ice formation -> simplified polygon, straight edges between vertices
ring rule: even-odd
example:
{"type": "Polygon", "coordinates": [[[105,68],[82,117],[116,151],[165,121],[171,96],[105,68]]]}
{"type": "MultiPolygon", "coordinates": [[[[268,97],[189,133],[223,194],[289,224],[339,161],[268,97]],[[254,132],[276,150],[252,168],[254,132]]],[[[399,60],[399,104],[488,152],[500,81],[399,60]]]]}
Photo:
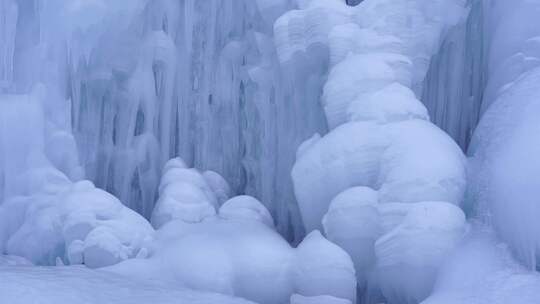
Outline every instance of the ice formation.
{"type": "Polygon", "coordinates": [[[355,304],[538,303],[540,247],[538,194],[539,146],[536,140],[540,75],[539,0],[72,0],[0,0],[0,299],[0,303],[29,303],[39,299],[40,303],[170,303],[355,304]]]}
{"type": "Polygon", "coordinates": [[[70,96],[75,114],[73,120],[75,134],[81,150],[81,161],[85,165],[87,176],[99,186],[115,194],[128,206],[149,218],[157,191],[161,166],[171,157],[180,155],[190,166],[219,173],[228,181],[232,192],[256,196],[265,204],[275,218],[279,230],[290,238],[302,236],[289,174],[293,163],[296,148],[308,134],[326,130],[318,103],[319,73],[295,66],[280,66],[273,45],[272,23],[290,6],[289,1],[171,1],[149,1],[139,13],[127,18],[133,25],[107,27],[77,34],[72,42],[86,41],[95,36],[97,43],[72,54],[69,63],[70,96]],[[314,78],[304,85],[297,85],[294,81],[306,77],[314,78]]]}
{"type": "Polygon", "coordinates": [[[510,3],[496,1],[489,12],[487,23],[491,30],[487,72],[489,76],[483,106],[484,113],[474,136],[469,150],[470,158],[470,182],[468,202],[473,205],[477,214],[493,224],[500,235],[511,247],[514,252],[525,265],[533,269],[537,267],[540,256],[540,228],[537,216],[540,212],[537,196],[540,190],[536,173],[540,167],[540,163],[537,159],[540,143],[536,138],[538,128],[539,98],[537,84],[540,79],[540,31],[537,27],[537,15],[540,11],[540,4],[534,1],[517,1],[510,3]]]}
{"type": "Polygon", "coordinates": [[[65,130],[59,129],[44,113],[43,99],[46,95],[43,87],[37,86],[30,95],[0,95],[0,132],[2,143],[0,150],[0,194],[3,200],[0,206],[0,251],[25,258],[36,264],[54,264],[59,257],[69,264],[85,264],[89,267],[99,267],[109,265],[136,256],[146,240],[152,238],[153,230],[147,221],[138,214],[124,206],[113,196],[95,187],[91,182],[77,179],[82,170],[78,165],[73,137],[65,130]]]}
{"type": "Polygon", "coordinates": [[[182,159],[176,158],[166,163],[161,185],[161,194],[152,217],[154,227],[159,228],[156,232],[155,241],[149,243],[145,258],[133,259],[106,269],[141,279],[175,281],[192,289],[210,291],[238,296],[261,303],[278,304],[287,302],[293,293],[308,297],[327,296],[354,302],[356,298],[356,282],[354,266],[347,253],[317,232],[309,234],[295,250],[276,231],[273,219],[263,204],[253,197],[243,195],[230,198],[220,206],[213,204],[207,197],[216,197],[213,191],[204,192],[208,187],[198,170],[186,168],[182,159]]]}
{"type": "Polygon", "coordinates": [[[317,136],[310,139],[300,147],[292,174],[301,215],[307,231],[324,227],[328,237],[349,252],[355,262],[361,290],[370,289],[364,296],[369,297],[379,291],[390,303],[417,303],[428,296],[439,266],[445,257],[458,243],[465,231],[465,217],[459,208],[465,188],[465,159],[460,149],[449,136],[430,123],[426,109],[413,92],[420,92],[428,69],[431,56],[437,52],[442,35],[453,25],[460,21],[464,12],[464,1],[365,1],[352,8],[339,1],[312,1],[305,2],[300,10],[287,13],[276,22],[276,37],[281,61],[288,61],[295,52],[302,52],[313,47],[326,48],[329,58],[329,75],[323,91],[322,100],[330,132],[321,138],[317,136]],[[309,35],[298,35],[305,31],[309,35]]]}

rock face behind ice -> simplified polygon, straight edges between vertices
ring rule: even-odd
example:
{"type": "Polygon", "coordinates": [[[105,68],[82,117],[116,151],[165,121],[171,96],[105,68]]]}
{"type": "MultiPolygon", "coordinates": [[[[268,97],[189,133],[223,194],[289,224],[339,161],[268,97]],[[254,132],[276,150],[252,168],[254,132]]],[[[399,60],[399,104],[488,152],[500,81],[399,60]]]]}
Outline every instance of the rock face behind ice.
{"type": "Polygon", "coordinates": [[[353,7],[347,6],[344,1],[311,0],[300,3],[300,10],[290,12],[281,17],[275,24],[276,39],[281,61],[289,61],[295,54],[318,48],[328,49],[329,74],[323,89],[322,100],[330,132],[322,137],[314,136],[300,147],[292,173],[295,192],[305,228],[308,232],[324,226],[326,235],[349,253],[355,263],[360,290],[368,290],[360,297],[369,298],[369,292],[380,293],[390,303],[417,303],[429,294],[438,268],[444,257],[456,246],[465,229],[465,217],[459,208],[465,189],[465,159],[460,149],[452,139],[430,122],[426,109],[415,94],[422,91],[422,83],[428,70],[429,64],[447,30],[458,22],[465,12],[465,1],[424,1],[366,0],[353,7]],[[402,272],[417,279],[407,281],[402,272]],[[431,221],[432,217],[445,221],[431,221]]]}

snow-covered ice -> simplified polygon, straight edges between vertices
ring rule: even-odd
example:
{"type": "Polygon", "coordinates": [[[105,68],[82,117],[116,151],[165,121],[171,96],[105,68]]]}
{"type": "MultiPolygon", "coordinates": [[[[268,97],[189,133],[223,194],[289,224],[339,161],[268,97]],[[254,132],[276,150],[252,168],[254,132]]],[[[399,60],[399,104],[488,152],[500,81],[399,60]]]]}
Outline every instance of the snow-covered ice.
{"type": "Polygon", "coordinates": [[[540,145],[537,140],[540,91],[540,2],[535,0],[139,0],[0,0],[0,303],[150,303],[369,304],[540,303],[538,264],[540,257],[539,197],[540,145]]]}

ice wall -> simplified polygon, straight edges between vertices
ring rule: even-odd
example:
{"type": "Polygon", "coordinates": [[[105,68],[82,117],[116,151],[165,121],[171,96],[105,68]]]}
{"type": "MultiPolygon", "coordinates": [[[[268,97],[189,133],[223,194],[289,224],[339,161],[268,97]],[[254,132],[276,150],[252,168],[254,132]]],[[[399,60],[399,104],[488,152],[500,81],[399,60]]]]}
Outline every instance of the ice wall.
{"type": "Polygon", "coordinates": [[[466,152],[474,130],[479,120],[483,94],[486,83],[485,67],[486,61],[486,36],[484,28],[484,18],[486,1],[468,0],[467,5],[467,17],[462,19],[458,24],[450,29],[443,41],[439,52],[432,57],[429,70],[426,76],[421,94],[421,99],[426,106],[432,121],[450,135],[466,152]]]}
{"type": "MultiPolygon", "coordinates": [[[[73,105],[73,124],[87,174],[99,186],[117,195],[132,208],[149,217],[154,203],[160,170],[165,160],[178,155],[197,168],[219,172],[231,185],[233,192],[253,195],[262,200],[274,216],[281,233],[301,235],[289,173],[293,163],[296,147],[313,132],[325,132],[325,123],[318,102],[322,74],[319,67],[306,61],[298,65],[280,65],[275,52],[272,26],[275,19],[291,5],[286,1],[158,1],[148,2],[140,14],[130,19],[131,25],[124,28],[113,26],[104,27],[94,45],[90,45],[86,53],[73,53],[70,57],[70,95],[73,105]]],[[[89,41],[84,33],[75,41],[89,41]]]]}
{"type": "Polygon", "coordinates": [[[18,6],[11,0],[2,0],[0,3],[0,77],[0,92],[6,89],[11,83],[13,76],[13,60],[16,28],[18,13],[18,6]]]}
{"type": "Polygon", "coordinates": [[[540,35],[537,16],[540,12],[540,4],[536,1],[509,1],[495,0],[486,2],[486,31],[489,37],[489,55],[486,68],[488,78],[482,109],[483,114],[469,149],[470,160],[468,201],[478,216],[488,223],[493,225],[503,240],[509,244],[514,253],[524,265],[532,269],[538,267],[540,240],[540,229],[537,218],[540,213],[538,198],[540,185],[536,176],[539,169],[538,153],[540,144],[537,138],[539,105],[538,83],[540,78],[540,35]]]}

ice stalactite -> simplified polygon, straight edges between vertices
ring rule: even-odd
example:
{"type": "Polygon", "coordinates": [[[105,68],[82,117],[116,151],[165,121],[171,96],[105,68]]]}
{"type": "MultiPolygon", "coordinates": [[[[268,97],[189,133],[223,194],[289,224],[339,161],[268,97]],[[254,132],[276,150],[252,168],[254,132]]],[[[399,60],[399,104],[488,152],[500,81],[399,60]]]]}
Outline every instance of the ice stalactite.
{"type": "Polygon", "coordinates": [[[486,40],[484,28],[484,11],[485,1],[472,1],[467,2],[468,13],[466,18],[450,29],[443,42],[438,53],[431,59],[430,68],[425,78],[421,99],[427,107],[432,121],[450,135],[466,152],[471,138],[480,118],[484,90],[486,83],[486,40]]]}
{"type": "Polygon", "coordinates": [[[465,216],[459,208],[465,188],[465,157],[453,140],[430,122],[426,109],[418,99],[422,91],[432,56],[436,54],[446,33],[461,21],[466,12],[464,1],[435,1],[428,4],[422,1],[364,1],[352,8],[343,2],[314,0],[303,2],[301,10],[288,12],[276,22],[278,50],[282,61],[290,61],[294,54],[314,50],[325,50],[329,67],[328,79],[324,85],[322,101],[330,132],[323,136],[316,135],[300,146],[292,173],[297,198],[306,231],[324,228],[328,237],[350,253],[356,265],[362,301],[369,303],[380,301],[380,295],[391,303],[417,303],[429,295],[439,267],[446,255],[454,249],[465,232],[465,216]]]}
{"type": "MultiPolygon", "coordinates": [[[[273,41],[273,23],[291,4],[287,1],[156,1],[148,2],[140,14],[132,17],[131,24],[124,27],[103,26],[94,43],[84,52],[70,51],[70,86],[75,133],[87,174],[99,186],[115,194],[130,207],[149,218],[156,197],[161,167],[169,157],[181,156],[188,164],[200,169],[217,171],[230,183],[232,191],[256,196],[267,206],[276,219],[279,231],[298,240],[302,233],[289,173],[294,161],[296,148],[310,133],[326,131],[325,121],[318,103],[322,81],[319,66],[302,57],[302,66],[280,65],[273,41]]],[[[72,41],[89,41],[88,33],[80,33],[72,41]]]]}
{"type": "Polygon", "coordinates": [[[15,45],[16,28],[18,13],[18,6],[13,0],[2,0],[0,3],[0,92],[4,91],[12,84],[14,67],[13,60],[15,45]]]}

